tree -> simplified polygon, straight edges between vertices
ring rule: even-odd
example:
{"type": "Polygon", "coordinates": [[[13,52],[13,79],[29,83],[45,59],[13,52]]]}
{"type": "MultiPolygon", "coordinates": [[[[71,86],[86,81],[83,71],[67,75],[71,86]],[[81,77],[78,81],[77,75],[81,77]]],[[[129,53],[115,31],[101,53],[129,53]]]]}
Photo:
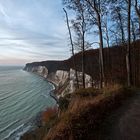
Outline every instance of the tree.
{"type": "Polygon", "coordinates": [[[107,13],[106,16],[104,20],[104,29],[105,35],[104,39],[105,39],[107,44],[107,48],[110,48],[110,44],[109,41],[110,43],[109,36],[108,24],[107,17],[107,13]]]}
{"type": "Polygon", "coordinates": [[[76,84],[77,88],[79,88],[79,84],[77,71],[75,61],[75,55],[74,50],[74,46],[72,38],[72,36],[70,28],[68,16],[67,12],[63,7],[64,13],[65,11],[67,25],[69,33],[70,40],[71,44],[71,47],[73,59],[73,64],[75,72],[76,79],[76,83],[78,84],[76,84]]]}
{"type": "Polygon", "coordinates": [[[136,27],[135,22],[131,17],[131,32],[133,39],[132,40],[135,44],[136,38],[136,27]]]}
{"type": "Polygon", "coordinates": [[[111,4],[111,9],[110,7],[111,11],[111,14],[112,22],[115,23],[114,26],[116,29],[114,29],[119,31],[116,31],[120,34],[119,37],[121,39],[121,43],[124,44],[126,39],[125,38],[125,29],[126,21],[125,23],[126,19],[126,17],[123,7],[118,3],[122,3],[120,1],[118,2],[117,0],[116,2],[111,4]]]}
{"type": "Polygon", "coordinates": [[[103,48],[103,39],[102,26],[101,17],[102,17],[101,13],[102,15],[101,10],[101,1],[99,0],[90,1],[92,0],[86,0],[86,1],[89,5],[91,8],[93,12],[95,12],[97,26],[98,26],[100,45],[99,43],[100,46],[99,51],[99,58],[100,72],[100,88],[104,87],[103,86],[103,81],[105,80],[104,67],[104,63],[103,48]]]}
{"type": "Polygon", "coordinates": [[[139,24],[140,22],[140,8],[138,4],[138,0],[135,0],[135,8],[137,15],[139,19],[139,24]]]}
{"type": "Polygon", "coordinates": [[[128,23],[127,27],[128,33],[128,41],[127,45],[126,60],[127,74],[127,82],[128,86],[131,86],[132,82],[131,71],[131,61],[130,50],[131,36],[131,0],[126,0],[127,4],[128,8],[127,6],[128,10],[127,8],[128,12],[128,17],[127,21],[128,23]]]}
{"type": "Polygon", "coordinates": [[[82,80],[83,88],[85,88],[85,37],[87,29],[87,20],[86,20],[88,15],[86,15],[86,7],[85,0],[63,0],[63,4],[67,6],[66,7],[69,9],[72,9],[76,14],[76,16],[74,20],[72,20],[72,24],[75,32],[78,38],[78,40],[82,41],[81,42],[82,56],[82,80]]]}

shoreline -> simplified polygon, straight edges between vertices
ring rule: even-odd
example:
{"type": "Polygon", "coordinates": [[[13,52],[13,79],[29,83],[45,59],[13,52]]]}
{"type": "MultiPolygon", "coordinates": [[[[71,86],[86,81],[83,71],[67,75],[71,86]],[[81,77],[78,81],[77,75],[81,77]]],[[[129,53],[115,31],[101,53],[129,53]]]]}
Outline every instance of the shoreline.
{"type": "MultiPolygon", "coordinates": [[[[24,133],[22,133],[19,139],[20,140],[22,140],[22,137],[27,134],[33,132],[38,128],[43,127],[41,120],[42,121],[41,115],[44,114],[42,113],[46,111],[47,107],[45,109],[39,112],[34,116],[33,120],[29,120],[34,122],[33,123],[32,125],[34,125],[24,133]]],[[[58,105],[58,99],[57,95],[54,94],[57,92],[57,85],[53,82],[50,80],[49,80],[43,76],[38,74],[39,73],[30,72],[37,75],[41,77],[47,81],[47,82],[53,86],[53,88],[54,89],[50,90],[49,95],[54,101],[55,99],[55,105],[59,106],[58,105]]],[[[26,71],[25,69],[24,71],[26,71]]]]}
{"type": "MultiPolygon", "coordinates": [[[[57,91],[58,86],[53,82],[50,80],[46,78],[45,79],[54,86],[53,90],[51,90],[49,94],[50,94],[51,97],[55,100],[57,105],[58,105],[58,98],[56,94],[55,94],[57,91]]],[[[43,76],[42,75],[42,77],[43,77],[43,76]]]]}
{"type": "Polygon", "coordinates": [[[58,104],[58,99],[57,95],[53,94],[58,92],[57,91],[58,86],[52,81],[48,79],[42,75],[38,74],[37,72],[33,72],[27,71],[23,69],[22,70],[36,75],[37,75],[43,78],[54,86],[54,88],[50,91],[49,95],[56,101],[56,104],[58,104]]]}
{"type": "Polygon", "coordinates": [[[58,105],[58,101],[59,103],[58,98],[54,93],[56,92],[55,88],[54,90],[50,91],[50,93],[49,93],[51,97],[55,100],[57,105],[58,105]]]}
{"type": "Polygon", "coordinates": [[[42,75],[41,75],[36,72],[30,72],[23,69],[22,70],[36,75],[37,75],[41,77],[47,81],[48,83],[52,84],[53,88],[54,87],[49,93],[50,96],[55,100],[57,105],[58,105],[58,99],[57,95],[54,94],[58,92],[57,91],[58,86],[52,81],[48,79],[42,75]]]}

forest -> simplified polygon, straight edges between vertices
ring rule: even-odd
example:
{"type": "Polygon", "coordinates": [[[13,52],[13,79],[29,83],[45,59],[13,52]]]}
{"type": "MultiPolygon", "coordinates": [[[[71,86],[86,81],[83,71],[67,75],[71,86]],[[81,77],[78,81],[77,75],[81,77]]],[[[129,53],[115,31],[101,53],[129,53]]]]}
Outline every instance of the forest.
{"type": "MultiPolygon", "coordinates": [[[[69,44],[71,48],[72,58],[72,65],[75,70],[78,70],[79,64],[75,63],[80,61],[81,63],[82,74],[83,88],[85,87],[85,75],[88,66],[93,71],[89,74],[92,74],[93,80],[98,79],[100,82],[100,88],[110,83],[121,82],[129,86],[135,85],[139,85],[139,69],[140,59],[139,55],[140,53],[139,48],[140,26],[140,1],[136,0],[63,0],[64,9],[65,17],[68,29],[69,35],[69,44]],[[85,66],[89,64],[86,60],[86,51],[95,47],[100,49],[94,51],[97,53],[95,57],[90,57],[89,62],[93,62],[96,58],[96,62],[98,65],[96,68],[94,64],[93,65],[85,66]],[[77,61],[75,53],[81,52],[81,59],[77,61]],[[94,73],[94,71],[98,71],[98,73],[94,73]],[[93,77],[97,76],[98,78],[93,77]]],[[[76,75],[77,83],[78,88],[78,78],[76,75]]]]}

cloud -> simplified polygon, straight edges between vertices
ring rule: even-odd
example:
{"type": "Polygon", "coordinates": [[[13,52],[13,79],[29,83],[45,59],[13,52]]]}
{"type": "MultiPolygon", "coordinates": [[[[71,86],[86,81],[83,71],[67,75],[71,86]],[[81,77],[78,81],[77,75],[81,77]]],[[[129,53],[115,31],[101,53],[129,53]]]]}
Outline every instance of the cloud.
{"type": "Polygon", "coordinates": [[[60,1],[42,0],[11,0],[1,0],[0,3],[0,63],[7,62],[12,64],[16,62],[20,63],[20,59],[22,64],[27,62],[34,61],[46,60],[55,59],[65,59],[69,57],[69,48],[67,45],[67,30],[63,15],[62,6],[60,1]]]}
{"type": "Polygon", "coordinates": [[[3,16],[7,19],[9,19],[9,17],[6,13],[3,6],[0,4],[0,11],[3,16]]]}

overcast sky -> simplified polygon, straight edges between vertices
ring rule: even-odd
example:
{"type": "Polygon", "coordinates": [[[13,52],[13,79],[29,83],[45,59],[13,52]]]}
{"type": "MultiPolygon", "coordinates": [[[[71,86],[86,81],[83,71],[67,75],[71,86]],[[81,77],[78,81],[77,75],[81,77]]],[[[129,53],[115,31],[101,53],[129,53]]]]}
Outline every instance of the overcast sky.
{"type": "Polygon", "coordinates": [[[64,19],[64,14],[62,8],[63,8],[61,0],[0,0],[0,65],[7,64],[13,65],[14,64],[24,64],[28,62],[36,61],[49,60],[53,59],[58,60],[69,58],[70,54],[68,43],[68,39],[67,28],[64,19]]]}

